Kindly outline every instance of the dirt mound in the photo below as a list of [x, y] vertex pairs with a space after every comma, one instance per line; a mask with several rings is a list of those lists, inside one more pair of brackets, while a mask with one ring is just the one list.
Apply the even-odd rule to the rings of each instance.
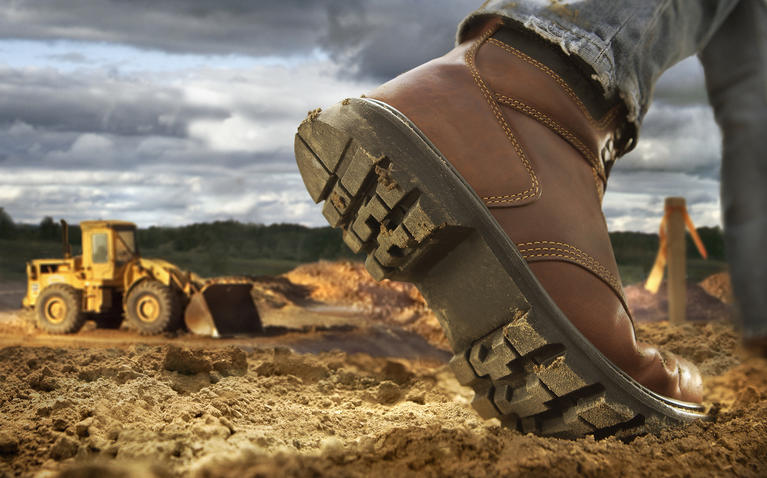
[[367, 308], [382, 315], [395, 309], [402, 309], [416, 306], [425, 307], [425, 302], [416, 288], [412, 284], [392, 281], [385, 279], [379, 282], [372, 278], [361, 263], [348, 261], [332, 262], [322, 262], [303, 265], [283, 275], [294, 284], [301, 285], [309, 288], [311, 298], [324, 303], [343, 304], [351, 304]]
[[302, 304], [310, 297], [311, 289], [305, 286], [291, 282], [288, 278], [279, 276], [278, 277], [266, 276], [258, 276], [252, 278], [253, 282], [252, 296], [257, 303], [261, 304], [265, 303], [270, 306], [279, 308], [292, 304]]
[[699, 283], [700, 287], [707, 293], [712, 296], [715, 297], [725, 304], [733, 304], [734, 300], [733, 295], [731, 280], [729, 272], [724, 272], [714, 274], [708, 277]]
[[[629, 285], [624, 288], [626, 299], [635, 321], [654, 322], [668, 320], [668, 303], [667, 284], [665, 280], [656, 294], [647, 291], [642, 284]], [[691, 282], [687, 282], [687, 301], [686, 312], [687, 320], [694, 321], [728, 320], [732, 318], [734, 313], [733, 307], [724, 303], [716, 297], [711, 295], [701, 286]]]
[[368, 314], [376, 319], [400, 326], [406, 330], [419, 334], [435, 346], [449, 351], [449, 345], [436, 317], [427, 306], [425, 301], [415, 286], [409, 283], [387, 280], [377, 281], [368, 274], [363, 264], [349, 261], [333, 262], [322, 261], [317, 263], [302, 265], [284, 275], [291, 283], [308, 288], [310, 299], [327, 304], [354, 306], [364, 313]]

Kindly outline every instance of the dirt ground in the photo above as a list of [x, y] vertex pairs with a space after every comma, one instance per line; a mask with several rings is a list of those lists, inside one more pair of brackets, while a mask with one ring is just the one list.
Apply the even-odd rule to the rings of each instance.
[[[767, 476], [767, 361], [738, 349], [739, 337], [730, 323], [731, 309], [718, 308], [720, 316], [673, 326], [655, 316], [663, 297], [640, 297], [651, 318], [637, 317], [639, 338], [660, 344], [697, 362], [705, 376], [705, 397], [713, 419], [625, 441], [614, 438], [568, 440], [536, 437], [501, 428], [496, 421], [482, 421], [469, 405], [470, 393], [457, 383], [445, 365], [450, 356], [439, 327], [415, 289], [406, 284], [372, 281], [356, 263], [322, 263], [303, 266], [279, 278], [259, 278], [253, 291], [267, 327], [264, 337], [217, 340], [181, 334], [146, 339], [125, 330], [99, 330], [90, 325], [75, 336], [55, 337], [39, 333], [27, 321], [29, 315], [10, 307], [0, 308], [0, 476], [187, 476], [198, 477], [297, 476], [653, 476]], [[4, 284], [2, 290], [17, 290], [18, 284]]]

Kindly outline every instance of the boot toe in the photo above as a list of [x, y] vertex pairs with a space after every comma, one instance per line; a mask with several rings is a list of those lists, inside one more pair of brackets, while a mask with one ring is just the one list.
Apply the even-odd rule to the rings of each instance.
[[680, 399], [684, 401], [696, 403], [701, 403], [703, 399], [703, 391], [702, 378], [699, 370], [695, 364], [681, 357], [677, 357], [678, 377], [679, 377], [678, 384]]

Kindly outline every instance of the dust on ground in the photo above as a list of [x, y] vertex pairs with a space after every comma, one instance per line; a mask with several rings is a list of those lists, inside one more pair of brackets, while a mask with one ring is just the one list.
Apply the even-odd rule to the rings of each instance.
[[[5, 314], [0, 325], [0, 444], [0, 476], [183, 476], [206, 477], [283, 476], [766, 476], [767, 464], [767, 359], [749, 356], [738, 349], [739, 336], [727, 320], [691, 322], [678, 326], [663, 321], [638, 323], [638, 335], [698, 361], [705, 376], [705, 393], [714, 420], [686, 425], [625, 442], [615, 438], [567, 440], [536, 437], [501, 428], [496, 420], [482, 421], [469, 405], [470, 391], [458, 385], [447, 367], [441, 339], [401, 348], [379, 343], [400, 341], [434, 319], [410, 286], [391, 282], [375, 283], [364, 275], [359, 265], [348, 263], [309, 264], [275, 280], [279, 290], [271, 291], [262, 279], [260, 296], [270, 295], [270, 320], [287, 319], [303, 310], [321, 324], [313, 328], [304, 316], [283, 329], [274, 322], [269, 337], [215, 341], [183, 335], [145, 340], [125, 331], [88, 330], [60, 340], [25, 329], [23, 313]], [[356, 344], [367, 340], [367, 349], [361, 354]]]

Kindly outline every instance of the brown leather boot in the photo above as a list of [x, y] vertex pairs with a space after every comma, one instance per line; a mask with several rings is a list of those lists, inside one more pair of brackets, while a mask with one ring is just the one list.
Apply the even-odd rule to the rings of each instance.
[[616, 147], [625, 147], [622, 106], [612, 106], [588, 90], [589, 78], [563, 63], [554, 49], [539, 45], [503, 27], [497, 18], [476, 28], [460, 46], [443, 56], [393, 79], [362, 99], [348, 99], [326, 111], [313, 110], [296, 135], [296, 158], [307, 188], [315, 202], [325, 200], [323, 213], [332, 226], [344, 228], [344, 240], [355, 252], [367, 251], [366, 267], [376, 277], [415, 282], [438, 317], [456, 354], [450, 363], [460, 382], [475, 389], [474, 406], [484, 418], [495, 417], [523, 431], [569, 436], [610, 433], [627, 428], [639, 432], [702, 416], [701, 401], [701, 377], [693, 365], [650, 346], [637, 344], [601, 208], [601, 200]]

